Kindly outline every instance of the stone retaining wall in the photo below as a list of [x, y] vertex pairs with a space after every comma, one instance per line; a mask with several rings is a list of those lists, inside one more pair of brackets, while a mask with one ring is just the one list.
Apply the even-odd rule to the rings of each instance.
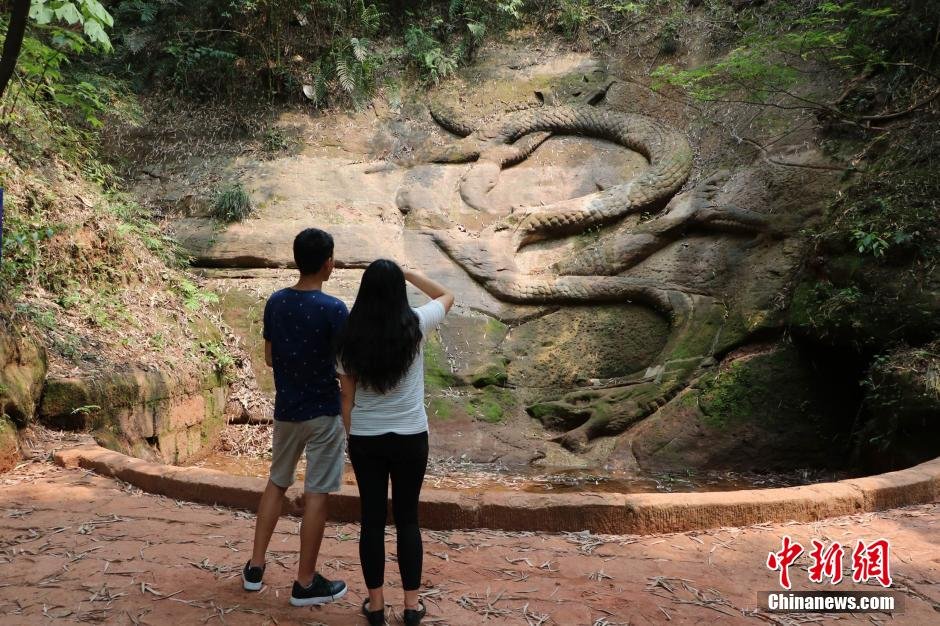
[[[447, 489], [423, 489], [420, 508], [422, 526], [431, 529], [489, 528], [507, 530], [534, 530], [552, 532], [589, 530], [601, 534], [643, 534], [684, 531], [725, 526], [743, 526], [765, 522], [808, 521], [940, 500], [940, 458], [908, 469], [865, 478], [800, 487], [725, 492], [625, 494], [596, 493], [543, 495], [512, 491], [495, 491], [478, 496]], [[83, 467], [130, 483], [152, 493], [208, 504], [254, 510], [267, 481], [262, 478], [240, 477], [209, 469], [161, 465], [122, 455], [94, 445], [58, 451], [54, 456], [56, 463], [65, 467]], [[359, 510], [357, 487], [346, 485], [331, 498], [330, 519], [341, 522], [358, 521]], [[302, 488], [297, 484], [287, 491], [287, 512], [300, 513], [302, 503]]]
[[162, 371], [127, 370], [88, 377], [48, 378], [38, 411], [39, 420], [52, 428], [91, 431], [97, 441], [106, 447], [172, 463], [183, 462], [209, 449], [216, 441], [223, 427], [227, 387], [217, 375], [210, 375], [200, 379], [186, 378]]

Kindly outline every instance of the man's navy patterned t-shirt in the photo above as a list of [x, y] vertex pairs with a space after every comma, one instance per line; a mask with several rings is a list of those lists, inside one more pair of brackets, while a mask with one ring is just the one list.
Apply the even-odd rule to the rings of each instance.
[[283, 421], [303, 421], [326, 415], [339, 415], [341, 411], [339, 388], [336, 376], [333, 340], [345, 323], [348, 313], [346, 305], [338, 299], [318, 291], [302, 291], [291, 288], [285, 288], [274, 293], [268, 300], [265, 308], [263, 337], [272, 344], [272, 361], [276, 392], [274, 418]]

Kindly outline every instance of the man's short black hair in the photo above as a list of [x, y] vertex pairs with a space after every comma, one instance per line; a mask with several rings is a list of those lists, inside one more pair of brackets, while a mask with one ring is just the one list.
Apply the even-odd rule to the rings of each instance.
[[295, 238], [293, 248], [295, 262], [301, 274], [310, 275], [318, 273], [329, 258], [333, 256], [334, 248], [334, 240], [330, 234], [317, 228], [308, 228], [299, 233]]

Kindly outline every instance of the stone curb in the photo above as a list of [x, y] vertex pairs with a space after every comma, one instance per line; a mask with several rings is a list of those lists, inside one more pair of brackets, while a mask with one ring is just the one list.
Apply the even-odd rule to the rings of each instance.
[[[799, 487], [721, 492], [625, 494], [596, 493], [543, 495], [501, 490], [474, 496], [447, 489], [423, 489], [420, 510], [422, 527], [437, 530], [480, 528], [557, 532], [589, 530], [601, 534], [650, 534], [772, 522], [805, 521], [940, 501], [940, 457], [908, 469], [864, 478]], [[102, 475], [118, 478], [151, 493], [212, 505], [254, 510], [267, 481], [263, 478], [241, 477], [210, 469], [153, 464], [91, 444], [55, 452], [54, 461], [62, 467], [91, 469]], [[359, 521], [358, 489], [346, 484], [330, 501], [330, 519], [339, 522]], [[285, 512], [298, 513], [302, 507], [302, 489], [296, 485], [287, 491]]]

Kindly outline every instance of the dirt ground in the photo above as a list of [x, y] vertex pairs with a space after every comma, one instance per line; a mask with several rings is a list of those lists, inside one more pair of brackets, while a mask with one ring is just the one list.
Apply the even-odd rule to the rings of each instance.
[[[545, 624], [611, 626], [615, 624], [690, 623], [861, 623], [936, 624], [940, 615], [940, 503], [928, 505], [807, 524], [770, 525], [658, 536], [601, 536], [584, 533], [557, 535], [487, 531], [425, 532], [425, 598], [429, 608], [428, 624]], [[24, 463], [0, 479], [0, 623], [11, 624], [86, 622], [129, 624], [362, 624], [358, 611], [364, 590], [358, 566], [356, 525], [329, 525], [319, 565], [327, 577], [346, 579], [351, 590], [342, 601], [322, 608], [293, 608], [287, 603], [296, 561], [298, 519], [284, 518], [273, 540], [264, 590], [252, 595], [241, 590], [239, 573], [251, 546], [253, 514], [173, 501], [85, 471], [61, 469], [40, 460]], [[901, 613], [817, 616], [761, 612], [760, 591], [776, 590], [776, 575], [763, 565], [769, 551], [778, 550], [784, 533], [805, 544], [818, 537], [853, 545], [856, 539], [890, 538], [895, 589], [904, 599]], [[392, 555], [388, 567], [389, 624], [400, 623], [401, 596]], [[802, 559], [799, 570], [791, 569], [795, 589], [811, 589]]]

